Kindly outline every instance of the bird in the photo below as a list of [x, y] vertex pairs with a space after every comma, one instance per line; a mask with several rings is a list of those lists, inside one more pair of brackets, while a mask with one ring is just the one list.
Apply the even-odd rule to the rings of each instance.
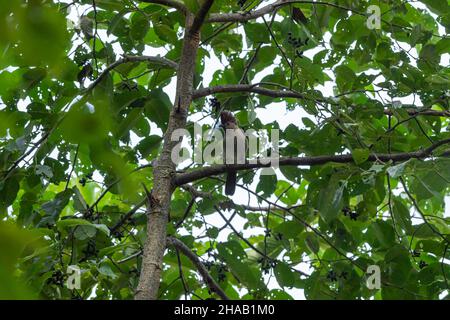
[[[220, 113], [221, 125], [225, 132], [224, 143], [224, 162], [226, 165], [231, 164], [238, 164], [245, 163], [245, 157], [247, 145], [246, 140], [246, 136], [243, 130], [239, 126], [235, 117], [230, 111], [225, 110]], [[226, 174], [225, 193], [227, 196], [231, 196], [235, 193], [237, 178], [237, 171], [229, 169]]]

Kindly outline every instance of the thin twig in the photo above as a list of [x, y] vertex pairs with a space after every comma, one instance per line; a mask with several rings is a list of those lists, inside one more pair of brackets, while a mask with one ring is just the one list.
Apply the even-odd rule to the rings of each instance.
[[78, 156], [79, 149], [79, 145], [78, 143], [74, 157], [73, 164], [72, 163], [72, 168], [67, 178], [65, 189], [66, 191], [68, 187], [70, 182], [71, 177], [74, 171]]
[[168, 245], [172, 245], [182, 252], [195, 266], [199, 272], [202, 277], [204, 281], [208, 286], [212, 292], [214, 292], [223, 300], [229, 300], [229, 298], [223, 290], [212, 277], [204, 265], [200, 260], [198, 256], [188, 247], [181, 241], [173, 237], [167, 237], [167, 241]]

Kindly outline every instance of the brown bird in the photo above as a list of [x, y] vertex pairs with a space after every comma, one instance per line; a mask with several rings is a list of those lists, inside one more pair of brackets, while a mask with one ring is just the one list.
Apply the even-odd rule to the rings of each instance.
[[[221, 125], [225, 132], [224, 141], [224, 164], [238, 164], [245, 163], [246, 143], [246, 137], [244, 132], [238, 125], [235, 116], [229, 111], [222, 111], [220, 115]], [[226, 175], [225, 194], [230, 196], [235, 193], [237, 176], [237, 170], [228, 170]]]

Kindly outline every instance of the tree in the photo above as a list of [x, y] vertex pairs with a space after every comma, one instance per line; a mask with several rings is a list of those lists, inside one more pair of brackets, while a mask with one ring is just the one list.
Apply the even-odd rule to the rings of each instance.
[[[12, 1], [0, 8], [0, 83], [0, 239], [18, 244], [16, 249], [0, 253], [0, 283], [17, 289], [17, 297], [123, 299], [207, 299], [283, 299], [300, 298], [288, 289], [301, 289], [307, 299], [436, 299], [448, 297], [450, 223], [445, 205], [449, 190], [449, 54], [450, 7], [447, 0], [391, 1], [358, 1], [344, 0], [308, 1], [138, 0]], [[239, 172], [238, 201], [223, 196], [223, 175], [231, 166], [191, 162], [175, 166], [171, 153], [180, 145], [171, 138], [178, 128], [193, 132], [196, 122], [206, 131], [215, 125], [220, 110], [232, 110], [243, 129], [268, 130], [280, 129], [280, 167], [274, 175], [260, 175], [264, 162], [231, 165]], [[381, 290], [366, 287], [367, 270], [372, 265], [381, 269]], [[81, 269], [81, 287], [73, 290], [66, 287], [69, 265]], [[261, 119], [264, 109], [274, 115], [268, 122]], [[18, 269], [13, 280], [8, 280], [13, 268]]]

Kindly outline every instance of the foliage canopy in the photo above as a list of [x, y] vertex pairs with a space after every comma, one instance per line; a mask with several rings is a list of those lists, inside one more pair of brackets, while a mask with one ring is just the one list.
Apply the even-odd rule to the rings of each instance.
[[[300, 297], [289, 289], [301, 289], [307, 299], [436, 299], [449, 297], [450, 222], [445, 205], [450, 179], [449, 141], [449, 99], [450, 8], [448, 0], [373, 0], [283, 1], [235, 1], [215, 0], [205, 18], [195, 62], [192, 102], [188, 108], [186, 129], [201, 118], [204, 130], [212, 127], [217, 116], [217, 106], [233, 111], [244, 129], [281, 129], [281, 158], [300, 157], [307, 160], [349, 154], [350, 158], [335, 158], [303, 166], [282, 165], [277, 176], [260, 176], [258, 170], [240, 170], [239, 202], [224, 197], [221, 176], [208, 176], [176, 188], [171, 196], [167, 234], [180, 241], [194, 254], [227, 296], [234, 299], [288, 299]], [[173, 84], [182, 64], [185, 15], [199, 15], [206, 1], [78, 0], [74, 1], [12, 0], [0, 7], [0, 298], [107, 299], [133, 299], [138, 282], [147, 235], [146, 195], [143, 184], [151, 191], [155, 183], [152, 167], [164, 147], [163, 133], [168, 131], [173, 101]], [[218, 297], [205, 283], [196, 263], [176, 245], [169, 246], [164, 256], [158, 298], [166, 299]], [[381, 267], [382, 286], [380, 290], [367, 289], [365, 271], [370, 264]], [[80, 290], [69, 290], [65, 285], [68, 265], [77, 265], [82, 269]], [[382, 12], [381, 29], [367, 28], [367, 7], [377, 5]], [[259, 118], [263, 109], [278, 115], [266, 123]], [[200, 164], [182, 168], [186, 174], [204, 167]], [[240, 217], [241, 227], [234, 227], [231, 217]], [[283, 116], [290, 120], [287, 126], [279, 125]], [[253, 200], [252, 207], [245, 202], [248, 193]], [[254, 14], [266, 8], [272, 9], [259, 16]], [[210, 97], [201, 89], [213, 88]]]

